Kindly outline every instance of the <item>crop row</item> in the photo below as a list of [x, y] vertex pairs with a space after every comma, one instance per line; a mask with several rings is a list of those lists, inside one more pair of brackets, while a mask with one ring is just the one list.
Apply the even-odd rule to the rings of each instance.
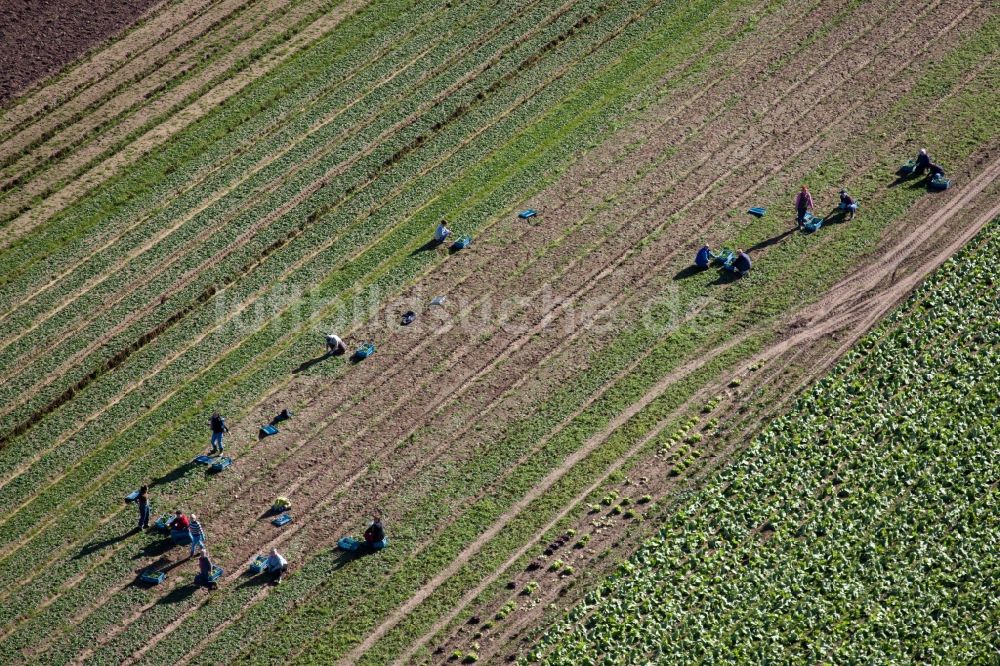
[[[863, 341], [832, 374], [797, 402], [791, 414], [768, 427], [736, 465], [721, 474], [670, 521], [661, 538], [648, 545], [548, 635], [535, 655], [548, 663], [596, 663], [616, 655], [675, 660], [852, 660], [908, 658], [922, 634], [915, 616], [937, 615], [930, 627], [950, 617], [965, 634], [976, 629], [946, 610], [958, 600], [941, 585], [953, 569], [923, 566], [928, 548], [946, 562], [977, 548], [996, 549], [989, 536], [965, 522], [998, 500], [989, 487], [997, 474], [989, 453], [998, 443], [987, 424], [998, 405], [994, 391], [998, 309], [988, 287], [991, 281], [987, 259], [1000, 245], [997, 223], [993, 223], [976, 243], [929, 280], [922, 290], [934, 293], [917, 308], [908, 305], [885, 323], [876, 342]], [[969, 590], [983, 584], [999, 564], [990, 558], [975, 568], [963, 567]], [[853, 633], [868, 624], [894, 629], [869, 641], [856, 639]], [[944, 351], [924, 341], [947, 336], [960, 324], [964, 332]], [[962, 546], [932, 527], [942, 522], [962, 535]], [[947, 652], [925, 643], [923, 658], [944, 659]], [[928, 574], [937, 585], [913, 585], [909, 582]], [[752, 538], [762, 524], [770, 533], [765, 541]], [[885, 638], [905, 640], [883, 653]], [[686, 555], [705, 547], [708, 557]], [[917, 340], [925, 353], [912, 353]]]

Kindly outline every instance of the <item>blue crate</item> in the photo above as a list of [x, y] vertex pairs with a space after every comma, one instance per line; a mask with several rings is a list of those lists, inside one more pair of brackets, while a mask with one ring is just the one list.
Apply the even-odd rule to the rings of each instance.
[[816, 217], [811, 213], [806, 212], [803, 222], [803, 229], [809, 232], [817, 231], [822, 225], [825, 219]]
[[166, 574], [163, 571], [147, 570], [140, 575], [140, 581], [147, 584], [158, 585], [162, 583], [166, 578]]
[[375, 348], [374, 344], [369, 342], [361, 346], [354, 354], [354, 358], [357, 360], [362, 360], [367, 358], [375, 352]]
[[534, 217], [538, 215], [537, 211], [533, 209], [526, 209], [518, 214], [519, 219], [528, 219]]
[[283, 513], [283, 514], [275, 518], [271, 521], [274, 526], [280, 527], [292, 522], [292, 516], [287, 513]]
[[460, 238], [453, 243], [451, 247], [452, 250], [457, 251], [462, 250], [466, 248], [470, 245], [472, 241], [472, 236], [466, 235]]
[[274, 435], [278, 433], [279, 431], [275, 426], [271, 425], [265, 425], [260, 427], [260, 432], [263, 437]]
[[124, 501], [127, 503], [133, 503], [138, 499], [140, 492], [139, 490], [136, 490], [131, 493], [125, 496]]
[[210, 471], [214, 473], [218, 473], [224, 470], [230, 466], [233, 462], [231, 458], [227, 457], [221, 457], [210, 467]]
[[257, 555], [254, 560], [250, 564], [249, 569], [251, 573], [258, 574], [264, 571], [267, 567], [268, 557], [263, 555]]
[[935, 176], [930, 180], [929, 185], [930, 189], [936, 191], [943, 191], [949, 189], [951, 185], [951, 181], [943, 177], [939, 176]]
[[765, 216], [766, 212], [766, 208], [762, 207], [752, 207], [746, 212], [749, 214], [756, 217], [761, 218]]
[[198, 455], [194, 460], [195, 463], [205, 465], [210, 465], [214, 463], [215, 459], [208, 455]]
[[154, 524], [154, 529], [166, 533], [170, 531], [169, 523], [174, 518], [173, 514], [165, 514], [156, 520]]

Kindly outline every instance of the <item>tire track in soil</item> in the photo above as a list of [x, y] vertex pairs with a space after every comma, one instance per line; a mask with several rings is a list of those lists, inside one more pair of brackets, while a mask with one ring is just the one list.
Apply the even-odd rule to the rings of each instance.
[[[758, 361], [783, 354], [794, 347], [812, 344], [814, 339], [831, 336], [835, 333], [846, 332], [845, 338], [806, 381], [820, 376], [835, 359], [867, 332], [869, 328], [909, 294], [915, 286], [965, 244], [988, 222], [1000, 214], [1000, 203], [956, 235], [951, 242], [933, 256], [923, 261], [904, 279], [893, 282], [892, 277], [903, 261], [913, 255], [914, 250], [932, 231], [937, 231], [985, 188], [1000, 177], [1000, 159], [984, 172], [924, 225], [919, 227], [891, 251], [883, 253], [883, 261], [867, 264], [832, 289], [824, 298], [793, 321], [798, 331], [755, 357]], [[512, 519], [546, 491], [584, 456], [574, 454], [499, 519], [443, 571], [432, 579], [406, 603], [391, 615], [340, 663], [354, 664], [382, 636], [465, 564]], [[533, 540], [518, 550], [493, 573], [464, 595], [460, 604], [443, 618], [426, 634], [412, 643], [417, 647], [421, 646], [456, 616], [462, 608], [494, 582], [537, 542]], [[646, 443], [645, 437], [539, 531], [543, 534], [551, 530], [578, 504], [582, 502], [627, 460], [637, 454]], [[671, 382], [661, 382], [623, 413], [633, 416], [667, 388]], [[597, 448], [610, 434], [627, 420], [616, 419], [617, 427], [603, 430], [599, 441], [587, 443], [579, 452], [588, 453]], [[862, 290], [845, 288], [853, 282], [862, 284]]]
[[[231, 244], [219, 254], [179, 278], [181, 282], [168, 289], [164, 295], [168, 297], [174, 294], [188, 284], [195, 277], [203, 271], [205, 265], [217, 262], [243, 246], [255, 233], [278, 219], [305, 200], [325, 185], [330, 179], [339, 175], [357, 161], [369, 155], [380, 147], [381, 143], [373, 143], [364, 151], [354, 156], [347, 162], [339, 164], [333, 172], [329, 172], [320, 179], [311, 184], [283, 206], [270, 213], [252, 228], [241, 235], [237, 244]], [[118, 332], [143, 314], [147, 314], [158, 307], [159, 302], [154, 301], [146, 306], [143, 310], [134, 312], [113, 329], [103, 335], [105, 340]], [[398, 122], [394, 127], [387, 130], [375, 141], [380, 142], [385, 140], [390, 132], [401, 131], [420, 118], [419, 114], [415, 114]], [[487, 130], [491, 125], [473, 134], [470, 138], [454, 147], [450, 153], [446, 153], [445, 159], [459, 150]], [[364, 189], [374, 183], [385, 169], [393, 165], [388, 163], [361, 185], [360, 189]], [[331, 208], [335, 210], [348, 201], [349, 195], [358, 193], [359, 187], [354, 187]], [[317, 250], [307, 257], [308, 260], [343, 236], [342, 234], [331, 238]], [[394, 230], [390, 229], [374, 241], [369, 243], [359, 250], [358, 254], [372, 246]], [[463, 86], [471, 81], [474, 75], [470, 73], [464, 80], [454, 84], [453, 89]], [[437, 96], [442, 99], [447, 95], [453, 94], [455, 90], [450, 88]], [[76, 362], [76, 356], [63, 362], [63, 367]], [[289, 272], [305, 262], [304, 260], [290, 266]], [[431, 167], [426, 167], [417, 177], [425, 175]], [[46, 387], [37, 385], [32, 395]], [[78, 351], [77, 356], [87, 353], [89, 348]], [[435, 104], [435, 99], [424, 105], [429, 108]], [[293, 239], [294, 235], [281, 243], [279, 247]], [[498, 121], [507, 117], [509, 113], [498, 116]], [[568, 72], [568, 68], [564, 68], [559, 75], [563, 75]], [[314, 219], [306, 223], [308, 227], [315, 223]], [[404, 188], [405, 184], [397, 188], [397, 194]], [[92, 343], [91, 347], [103, 343], [100, 339], [97, 343]], [[526, 98], [521, 100], [521, 104], [527, 102]], [[207, 229], [202, 235], [210, 234]], [[50, 378], [56, 377], [50, 373]], [[243, 270], [241, 275], [248, 271]], [[56, 369], [60, 374], [63, 371]], [[3, 411], [9, 412], [9, 408]]]

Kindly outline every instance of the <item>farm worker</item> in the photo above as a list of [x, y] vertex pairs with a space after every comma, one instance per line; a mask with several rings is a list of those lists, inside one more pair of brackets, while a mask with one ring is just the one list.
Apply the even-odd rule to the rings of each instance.
[[732, 264], [731, 269], [734, 272], [738, 273], [742, 276], [746, 275], [750, 270], [752, 266], [752, 262], [748, 254], [742, 249], [738, 249], [736, 257]]
[[139, 516], [138, 529], [143, 530], [148, 529], [151, 512], [148, 496], [148, 485], [142, 485], [139, 490], [139, 494], [137, 498], [137, 504]]
[[190, 546], [190, 555], [192, 558], [199, 547], [206, 549], [205, 538], [205, 532], [196, 515], [192, 513], [190, 520], [189, 528], [192, 539]]
[[228, 433], [230, 429], [226, 426], [225, 419], [216, 411], [211, 417], [209, 423], [212, 432], [211, 441], [212, 448], [211, 453], [222, 453], [224, 449], [223, 440], [224, 433]]
[[858, 207], [857, 201], [848, 193], [846, 189], [840, 189], [840, 205], [841, 209], [847, 212], [847, 220], [853, 220]]
[[446, 220], [441, 220], [438, 225], [435, 231], [434, 236], [434, 240], [439, 243], [444, 242], [452, 233], [450, 229], [446, 225]]
[[369, 547], [373, 549], [379, 549], [384, 547], [385, 533], [383, 525], [379, 516], [373, 516], [371, 524], [364, 533], [364, 538]]
[[200, 552], [199, 561], [199, 573], [197, 582], [211, 589], [215, 588], [217, 584], [213, 582], [209, 582], [209, 577], [214, 569], [214, 565], [210, 559], [207, 548], [202, 548]]
[[926, 148], [921, 148], [916, 159], [916, 163], [913, 171], [914, 175], [922, 175], [931, 165], [931, 161], [927, 152]]
[[176, 510], [175, 517], [171, 520], [170, 525], [171, 529], [175, 531], [182, 531], [189, 530], [190, 526], [190, 520], [183, 514], [181, 510]]
[[802, 185], [800, 190], [795, 199], [795, 204], [797, 215], [797, 223], [800, 228], [805, 219], [806, 213], [814, 208], [813, 200], [809, 191], [806, 185]]
[[331, 333], [326, 336], [326, 345], [327, 353], [337, 356], [343, 355], [347, 351], [347, 347], [343, 340], [338, 335]]
[[283, 574], [287, 571], [288, 563], [286, 559], [278, 552], [276, 548], [273, 547], [267, 560], [267, 571], [273, 576], [275, 576], [275, 583], [280, 584]]
[[929, 165], [929, 177], [933, 179], [933, 178], [938, 177], [944, 177], [944, 169], [939, 165], [933, 163]]
[[712, 259], [712, 254], [709, 245], [705, 245], [699, 249], [696, 255], [695, 264], [698, 268], [705, 269], [709, 267]]

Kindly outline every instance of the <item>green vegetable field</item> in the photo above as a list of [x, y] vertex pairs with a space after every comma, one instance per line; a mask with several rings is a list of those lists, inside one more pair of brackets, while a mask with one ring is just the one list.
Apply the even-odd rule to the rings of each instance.
[[[995, 527], [997, 252], [1000, 193], [1000, 13], [990, 0], [957, 3], [841, 0], [162, 0], [63, 54], [61, 69], [25, 83], [0, 105], [0, 504], [0, 655], [12, 664], [329, 664], [733, 662], [950, 663], [998, 659]], [[147, 484], [153, 520], [175, 510], [199, 515], [213, 563], [224, 570], [214, 590], [195, 584], [199, 558], [157, 531], [136, 529], [138, 508], [122, 498]], [[754, 263], [746, 276], [691, 265], [700, 246], [743, 248]], [[897, 169], [925, 146], [952, 184], [933, 192], [924, 177], [897, 177]], [[194, 459], [208, 452], [212, 412], [225, 415], [227, 468], [216, 474]], [[384, 518], [389, 547], [372, 553], [340, 549], [341, 536], [360, 536], [376, 513]], [[794, 197], [806, 183], [826, 224], [810, 234], [796, 228]], [[290, 565], [281, 582], [249, 572], [250, 561], [277, 548]], [[30, 48], [32, 25], [13, 11], [0, 49]], [[45, 21], [34, 47], [50, 58], [52, 29], [73, 32], [74, 8], [64, 4], [62, 23]], [[290, 499], [292, 522], [276, 527], [268, 510], [279, 495]], [[861, 203], [853, 221], [836, 210], [841, 187]], [[325, 354], [327, 333], [346, 340], [346, 356]], [[284, 409], [293, 413], [268, 437], [259, 430]], [[432, 235], [443, 218], [454, 235], [438, 245]], [[370, 341], [371, 357], [350, 357]]]

